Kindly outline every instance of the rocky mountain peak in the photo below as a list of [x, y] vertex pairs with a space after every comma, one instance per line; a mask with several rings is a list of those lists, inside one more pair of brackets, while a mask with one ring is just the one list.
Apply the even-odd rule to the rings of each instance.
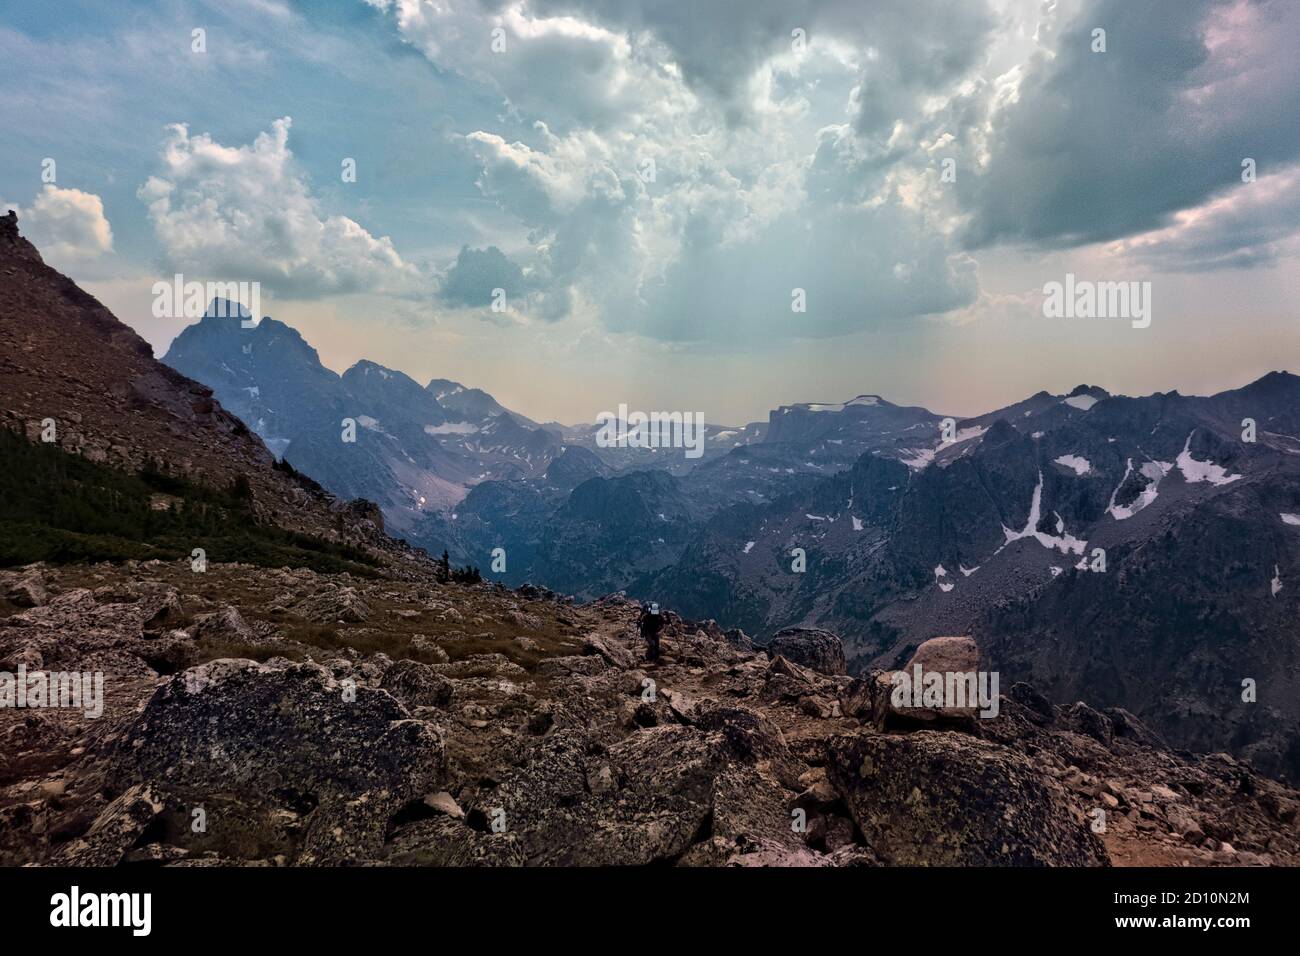
[[10, 209], [6, 214], [0, 217], [0, 246], [4, 247], [6, 256], [25, 259], [43, 264], [43, 260], [36, 247], [21, 235], [18, 226], [18, 216], [15, 210]]

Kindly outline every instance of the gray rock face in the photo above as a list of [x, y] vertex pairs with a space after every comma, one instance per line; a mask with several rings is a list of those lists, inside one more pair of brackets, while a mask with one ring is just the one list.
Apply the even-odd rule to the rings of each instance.
[[793, 662], [827, 675], [842, 675], [846, 673], [844, 649], [841, 639], [831, 632], [817, 628], [791, 627], [779, 631], [767, 645], [768, 654], [774, 657], [780, 655]]
[[[641, 865], [675, 858], [687, 850], [708, 817], [712, 804], [712, 782], [726, 762], [720, 740], [684, 727], [666, 726], [641, 730], [610, 748], [606, 754], [589, 754], [572, 739], [557, 741], [544, 758], [501, 786], [496, 796], [509, 821], [516, 820], [526, 861], [536, 864], [592, 865]], [[610, 784], [608, 791], [587, 797], [589, 775], [599, 780], [607, 765]]]
[[827, 746], [828, 774], [875, 853], [888, 865], [970, 865], [1063, 866], [1104, 865], [1109, 861], [1103, 845], [1091, 831], [1085, 814], [1071, 803], [1059, 786], [1041, 775], [1026, 757], [1003, 746], [953, 734], [923, 731], [908, 735], [866, 735], [833, 737]]
[[116, 759], [113, 776], [124, 786], [147, 780], [155, 793], [165, 796], [170, 813], [183, 824], [197, 807], [205, 808], [210, 848], [274, 850], [304, 864], [333, 864], [367, 859], [379, 849], [391, 817], [405, 804], [437, 788], [445, 772], [444, 742], [438, 727], [410, 718], [407, 710], [388, 693], [337, 682], [325, 668], [311, 664], [260, 664], [223, 658], [189, 670], [159, 689], [128, 733]]

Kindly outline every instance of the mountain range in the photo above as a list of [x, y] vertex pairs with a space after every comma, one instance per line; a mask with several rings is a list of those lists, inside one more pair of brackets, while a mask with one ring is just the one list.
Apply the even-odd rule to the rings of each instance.
[[[939, 633], [974, 633], [996, 665], [1064, 700], [1084, 697], [1131, 709], [1183, 746], [1246, 752], [1272, 773], [1300, 775], [1300, 683], [1293, 640], [1300, 572], [1300, 378], [1282, 371], [1208, 398], [1168, 392], [1132, 398], [1084, 384], [1062, 394], [1040, 392], [1008, 407], [975, 416], [948, 416], [866, 394], [838, 403], [799, 403], [775, 407], [765, 423], [709, 427], [705, 456], [694, 462], [675, 449], [602, 449], [593, 426], [539, 425], [480, 391], [438, 378], [423, 388], [404, 374], [362, 360], [338, 377], [293, 329], [268, 318], [249, 331], [232, 319], [205, 318], [179, 335], [164, 360], [205, 384], [288, 461], [335, 493], [378, 501], [389, 528], [415, 545], [485, 568], [507, 585], [534, 582], [587, 600], [618, 590], [766, 638], [794, 624], [827, 628], [843, 637], [851, 673], [899, 664], [922, 640]], [[1238, 699], [1244, 679], [1258, 682], [1260, 703], [1249, 707]], [[355, 445], [339, 443], [343, 418], [359, 422]], [[1222, 719], [1200, 721], [1207, 707]]]

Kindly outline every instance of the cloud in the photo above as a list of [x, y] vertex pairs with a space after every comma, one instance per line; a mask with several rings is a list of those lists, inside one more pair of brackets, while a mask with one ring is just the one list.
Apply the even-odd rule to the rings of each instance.
[[868, 5], [856, 0], [688, 0], [540, 0], [528, 6], [539, 16], [581, 15], [607, 29], [635, 36], [648, 35], [661, 44], [692, 93], [715, 101], [732, 122], [744, 122], [755, 106], [753, 99], [765, 67], [775, 60], [797, 60], [795, 30], [807, 49], [844, 56], [858, 65], [857, 123], [863, 131], [876, 131], [915, 110], [925, 94], [945, 87], [977, 65], [995, 21], [986, 4], [977, 0], [874, 0]]
[[[639, 3], [554, 0], [429, 5], [399, 0], [366, 0], [392, 17], [400, 35], [435, 63], [499, 91], [516, 119], [531, 123], [531, 135], [514, 140], [493, 129], [470, 129], [458, 141], [480, 168], [477, 187], [526, 231], [527, 248], [512, 254], [533, 290], [518, 308], [546, 320], [583, 315], [615, 330], [672, 340], [709, 339], [745, 349], [753, 336], [822, 337], [966, 306], [979, 292], [975, 264], [955, 245], [944, 220], [953, 197], [926, 182], [934, 160], [926, 151], [934, 109], [949, 101], [938, 93], [977, 65], [994, 21], [984, 4], [962, 0], [888, 1], [866, 7], [854, 2]], [[447, 274], [458, 283], [487, 261], [464, 261], [464, 252]], [[791, 316], [794, 288], [805, 289], [810, 311]], [[504, 30], [505, 51], [491, 52], [493, 29]], [[805, 30], [808, 48], [795, 51], [790, 32]], [[830, 113], [843, 121], [830, 127], [812, 117]], [[937, 200], [930, 210], [919, 200], [928, 189]], [[890, 122], [873, 116], [883, 98]], [[454, 290], [449, 301], [482, 301]]]
[[1115, 243], [1109, 251], [1141, 262], [1159, 271], [1182, 271], [1201, 272], [1229, 268], [1250, 268], [1272, 264], [1282, 258], [1300, 254], [1300, 166], [1293, 166], [1271, 175], [1262, 176], [1255, 182], [1241, 184], [1230, 192], [1194, 209], [1177, 213], [1170, 226]]
[[545, 116], [552, 127], [563, 132], [579, 128], [603, 129], [622, 124], [630, 114], [645, 113], [648, 104], [681, 94], [680, 84], [637, 39], [603, 28], [587, 18], [537, 15], [529, 3], [464, 0], [436, 4], [410, 0], [363, 0], [367, 4], [392, 16], [402, 39], [439, 66], [500, 92], [512, 110], [529, 117]]
[[19, 215], [24, 233], [39, 249], [46, 260], [54, 263], [71, 264], [96, 258], [113, 250], [113, 231], [104, 214], [103, 203], [98, 195], [71, 188], [64, 189], [47, 183], [28, 208], [2, 204], [6, 208], [15, 208]]
[[[648, 281], [643, 289], [644, 309], [628, 313], [642, 325], [625, 324], [623, 328], [676, 339], [705, 339], [743, 345], [747, 339], [821, 338], [841, 335], [903, 319], [960, 308], [974, 302], [978, 289], [976, 270], [970, 258], [950, 252], [942, 238], [896, 201], [871, 206], [841, 205], [777, 218], [752, 239], [732, 244], [690, 240], [664, 274]], [[793, 310], [797, 290], [801, 290], [807, 311]]]
[[526, 289], [526, 281], [522, 270], [494, 245], [483, 249], [472, 249], [465, 245], [461, 250], [454, 265], [443, 279], [439, 293], [445, 303], [455, 306], [479, 307], [492, 305], [495, 289], [502, 289], [508, 300], [522, 295]]
[[[1300, 155], [1300, 124], [1278, 119], [1300, 114], [1300, 5], [1272, 0], [1188, 0], [1168, 4], [1134, 3], [1129, 0], [1089, 0], [1059, 28], [1044, 32], [1056, 42], [1033, 56], [1020, 71], [1014, 91], [990, 119], [987, 161], [979, 175], [966, 180], [962, 196], [971, 216], [963, 237], [973, 248], [1007, 241], [1069, 246], [1114, 239], [1163, 227], [1175, 212], [1195, 207], [1238, 184], [1241, 159], [1254, 157], [1262, 169], [1290, 164]], [[1107, 52], [1091, 52], [1093, 29], [1105, 29]]]
[[259, 281], [271, 291], [293, 298], [315, 298], [323, 295], [362, 292], [403, 296], [419, 295], [427, 284], [415, 267], [403, 260], [388, 237], [375, 237], [350, 217], [324, 214], [287, 146], [292, 119], [286, 116], [258, 135], [250, 146], [227, 147], [216, 142], [207, 134], [192, 136], [184, 123], [168, 126], [160, 157], [160, 169], [136, 193], [146, 203], [166, 270], [240, 281]]
[[[399, 35], [435, 64], [499, 94], [508, 107], [496, 126], [469, 128], [456, 140], [479, 167], [478, 188], [520, 227], [513, 235], [488, 236], [516, 262], [532, 289], [518, 307], [532, 318], [578, 317], [612, 330], [677, 341], [711, 340], [742, 349], [763, 341], [836, 336], [940, 313], [961, 324], [1003, 311], [980, 283], [975, 250], [1034, 242], [1050, 249], [1149, 235], [1126, 251], [1151, 261], [1242, 265], [1290, 253], [1291, 205], [1243, 200], [1238, 215], [1211, 205], [1232, 191], [1244, 156], [1256, 158], [1263, 176], [1293, 162], [1300, 149], [1300, 127], [1274, 121], [1300, 108], [1300, 66], [1290, 51], [1300, 37], [1300, 7], [1271, 0], [1195, 0], [1164, 6], [1113, 0], [878, 0], [716, 0], [488, 0], [431, 4], [407, 0], [365, 0], [391, 17]], [[790, 312], [792, 289], [805, 290], [808, 312]], [[1107, 52], [1093, 54], [1091, 31], [1107, 29]], [[945, 160], [955, 163], [955, 182], [939, 176]], [[503, 52], [491, 51], [493, 30], [506, 39]], [[793, 30], [805, 31], [807, 48], [792, 46]]]

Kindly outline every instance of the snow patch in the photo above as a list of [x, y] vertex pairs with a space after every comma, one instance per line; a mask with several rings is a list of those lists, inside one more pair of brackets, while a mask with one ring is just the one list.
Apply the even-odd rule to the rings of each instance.
[[1281, 513], [1280, 517], [1284, 524], [1300, 526], [1300, 515], [1288, 513]]
[[1279, 593], [1283, 586], [1280, 577], [1279, 567], [1275, 564], [1275, 572], [1271, 582], [1271, 592], [1272, 596], [1276, 596]]
[[751, 551], [755, 544], [755, 541], [747, 541], [742, 550], [742, 554], [747, 554]]
[[855, 532], [859, 532], [863, 530], [863, 523], [857, 516], [851, 516], [853, 529]]
[[1083, 457], [1071, 454], [1061, 456], [1054, 460], [1056, 464], [1070, 468], [1075, 471], [1076, 476], [1082, 476], [1090, 472], [1091, 468], [1090, 462]]
[[909, 459], [905, 458], [901, 459], [905, 465], [914, 470], [923, 470], [929, 466], [933, 461], [936, 453], [934, 449], [907, 449], [902, 453], [916, 456]]
[[1205, 481], [1217, 486], [1224, 485], [1240, 479], [1242, 475], [1231, 475], [1222, 467], [1210, 461], [1198, 461], [1192, 458], [1190, 451], [1190, 440], [1194, 434], [1194, 430], [1188, 436], [1183, 450], [1178, 457], [1176, 461], [1187, 483], [1196, 483]]
[[880, 403], [878, 396], [859, 396], [845, 403], [810, 403], [799, 406], [809, 411], [818, 412], [840, 412], [850, 406], [876, 406]]
[[431, 435], [457, 434], [462, 435], [479, 433], [479, 427], [467, 422], [448, 422], [436, 426], [426, 425], [422, 428], [426, 434]]
[[947, 572], [941, 563], [935, 567], [934, 574], [939, 587], [945, 593], [951, 591], [955, 585], [953, 583], [945, 582], [941, 579], [947, 576]]
[[1058, 534], [1054, 536], [1037, 530], [1041, 517], [1041, 504], [1043, 484], [1041, 469], [1038, 474], [1038, 481], [1032, 496], [1030, 511], [1024, 530], [1016, 531], [1003, 526], [1005, 540], [1004, 547], [1016, 541], [1028, 538], [1034, 539], [1046, 548], [1059, 550], [1063, 553], [1083, 554], [1087, 542], [1065, 533], [1063, 521], [1058, 518]]
[[942, 443], [936, 448], [923, 448], [903, 449], [901, 454], [915, 456], [911, 458], [901, 458], [900, 460], [914, 470], [923, 470], [931, 464], [939, 451], [982, 437], [988, 431], [987, 427], [971, 426], [958, 431], [952, 442]]
[[1084, 394], [1064, 398], [1064, 403], [1080, 410], [1087, 411], [1097, 403], [1098, 399], [1090, 395]]
[[1157, 499], [1159, 483], [1173, 467], [1172, 463], [1160, 462], [1152, 460], [1144, 463], [1140, 469], [1140, 473], [1151, 481], [1133, 502], [1126, 506], [1120, 506], [1115, 503], [1118, 492], [1124, 484], [1132, 470], [1132, 458], [1126, 460], [1126, 470], [1123, 477], [1112, 493], [1107, 510], [1116, 520], [1126, 520], [1144, 509]]

